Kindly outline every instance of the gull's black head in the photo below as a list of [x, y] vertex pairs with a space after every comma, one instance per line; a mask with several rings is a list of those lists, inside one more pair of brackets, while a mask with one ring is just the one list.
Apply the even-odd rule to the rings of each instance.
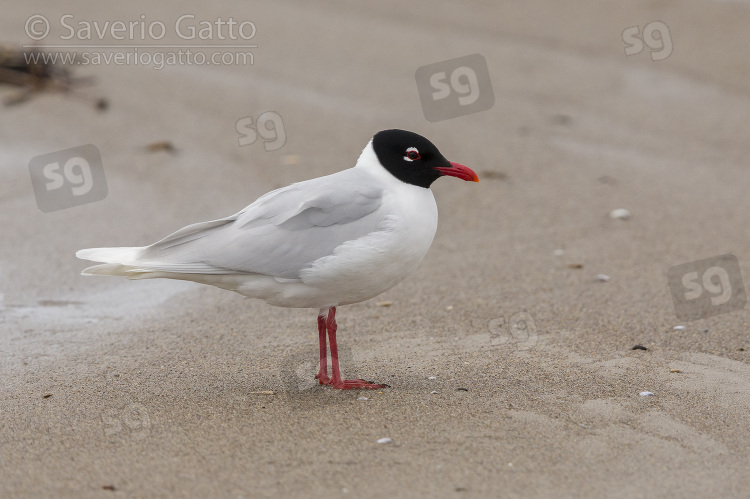
[[381, 131], [374, 135], [372, 143], [373, 149], [381, 165], [395, 177], [403, 182], [427, 188], [438, 178], [445, 175], [452, 176], [466, 180], [478, 181], [477, 175], [470, 169], [462, 165], [448, 161], [429, 140], [413, 132], [395, 129]]

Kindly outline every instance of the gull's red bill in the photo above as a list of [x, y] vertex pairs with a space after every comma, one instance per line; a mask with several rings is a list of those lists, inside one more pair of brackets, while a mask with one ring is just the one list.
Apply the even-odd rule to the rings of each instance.
[[466, 181], [471, 181], [478, 182], [479, 180], [477, 175], [474, 171], [467, 167], [458, 163], [450, 162], [451, 167], [440, 167], [434, 168], [439, 171], [444, 175], [451, 176], [462, 179]]

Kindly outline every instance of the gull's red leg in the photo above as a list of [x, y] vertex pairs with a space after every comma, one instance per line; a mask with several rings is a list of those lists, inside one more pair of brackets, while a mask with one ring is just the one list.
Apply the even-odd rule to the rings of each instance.
[[317, 319], [318, 319], [319, 344], [320, 358], [320, 366], [319, 371], [315, 378], [318, 379], [320, 384], [325, 385], [330, 384], [331, 381], [327, 373], [327, 352], [326, 329], [327, 328], [326, 319], [327, 310], [321, 309]]
[[330, 308], [326, 323], [330, 345], [332, 361], [332, 376], [330, 384], [335, 388], [340, 389], [378, 389], [388, 387], [388, 385], [377, 384], [360, 379], [342, 380], [339, 365], [336, 337], [337, 325], [335, 320], [336, 306]]

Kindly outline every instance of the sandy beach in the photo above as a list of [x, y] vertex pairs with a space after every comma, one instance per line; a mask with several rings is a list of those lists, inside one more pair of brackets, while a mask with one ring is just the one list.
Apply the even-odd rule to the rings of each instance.
[[[33, 0], [6, 10], [0, 20], [1, 44], [68, 47], [45, 50], [140, 57], [137, 62], [67, 65], [79, 82], [69, 91], [42, 91], [2, 109], [0, 155], [0, 497], [749, 497], [750, 491], [750, 323], [741, 277], [750, 278], [748, 117], [750, 113], [750, 3], [726, 1], [642, 2], [426, 2], [192, 2], [170, 7], [141, 1], [113, 5], [78, 0], [62, 5]], [[231, 215], [273, 188], [351, 168], [372, 134], [387, 127], [409, 129], [431, 139], [447, 157], [477, 171], [479, 184], [440, 179], [432, 186], [440, 213], [436, 239], [417, 273], [375, 299], [338, 309], [343, 374], [391, 385], [378, 391], [339, 391], [316, 385], [317, 335], [314, 310], [276, 308], [230, 292], [189, 282], [83, 277], [75, 250], [92, 247], [147, 245], [188, 224]], [[45, 187], [32, 171], [87, 144], [99, 153], [106, 185], [96, 176], [89, 194], [76, 198]], [[192, 50], [194, 60], [160, 65], [158, 53]], [[0, 99], [14, 101], [24, 89], [0, 84]], [[200, 64], [198, 53], [219, 55], [219, 63]], [[133, 33], [117, 31], [116, 22], [133, 23]], [[449, 97], [435, 100], [440, 81]], [[79, 177], [61, 176], [63, 188]]]

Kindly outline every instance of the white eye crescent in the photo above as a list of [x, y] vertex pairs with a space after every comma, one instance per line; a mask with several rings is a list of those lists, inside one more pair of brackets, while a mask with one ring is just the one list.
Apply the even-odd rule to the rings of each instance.
[[410, 147], [406, 149], [405, 156], [402, 158], [405, 160], [411, 162], [422, 158], [420, 154], [416, 147]]

